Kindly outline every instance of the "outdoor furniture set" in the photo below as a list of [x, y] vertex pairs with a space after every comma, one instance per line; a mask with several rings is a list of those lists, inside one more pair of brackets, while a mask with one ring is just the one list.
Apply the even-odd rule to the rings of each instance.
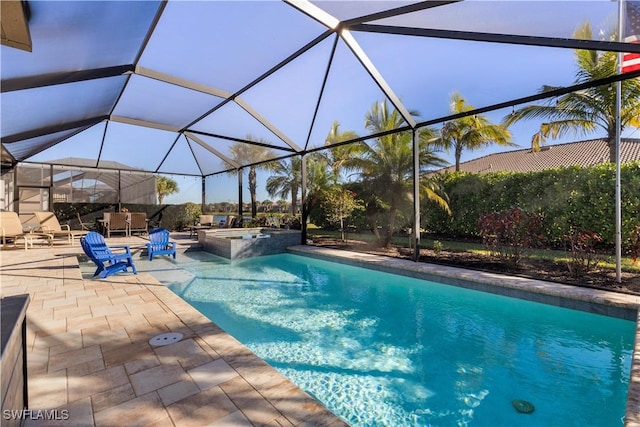
[[139, 213], [135, 212], [130, 213], [124, 212], [105, 212], [103, 215], [103, 219], [99, 221], [107, 238], [110, 238], [112, 233], [122, 233], [126, 236], [131, 236], [131, 234], [137, 232], [145, 235], [148, 231], [148, 221], [146, 213], [142, 212]]

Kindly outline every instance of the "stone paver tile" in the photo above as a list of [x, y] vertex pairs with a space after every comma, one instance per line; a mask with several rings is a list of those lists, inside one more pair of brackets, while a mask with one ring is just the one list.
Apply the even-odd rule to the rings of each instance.
[[99, 393], [95, 394], [91, 397], [94, 412], [102, 411], [125, 402], [137, 398], [130, 383], [127, 383]]
[[45, 337], [53, 334], [57, 334], [66, 332], [67, 321], [66, 319], [50, 320], [45, 322], [32, 320], [34, 319], [32, 318], [39, 315], [35, 315], [29, 316], [28, 314], [27, 321], [28, 329], [36, 333], [37, 337]]
[[137, 342], [116, 346], [103, 346], [103, 353], [106, 366], [121, 365], [138, 359], [147, 358], [153, 354], [153, 351], [150, 345], [144, 341], [137, 341]]
[[67, 345], [71, 348], [76, 349], [82, 347], [82, 334], [78, 331], [72, 331], [70, 332], [62, 332], [54, 334], [53, 333], [41, 335], [38, 331], [36, 334], [36, 338], [34, 344], [34, 349], [43, 348], [59, 347], [63, 345]]
[[162, 315], [166, 314], [168, 312], [156, 301], [149, 302], [144, 302], [141, 304], [125, 303], [126, 307], [132, 312], [141, 313], [147, 315], [151, 315], [155, 314]]
[[96, 289], [97, 294], [102, 297], [110, 297], [108, 298], [127, 295], [122, 286], [117, 286], [113, 284], [109, 287], [105, 287], [104, 289]]
[[[156, 393], [149, 393], [116, 406], [94, 413], [96, 427], [110, 427], [123, 425], [132, 426], [152, 426], [157, 427], [170, 426], [174, 426], [169, 416], [160, 399]], [[191, 424], [201, 426], [206, 424], [201, 423], [199, 424]]]
[[90, 398], [86, 398], [57, 408], [52, 412], [52, 408], [37, 408], [30, 405], [34, 414], [37, 414], [37, 411], [47, 411], [47, 416], [53, 417], [50, 419], [38, 418], [37, 415], [32, 418], [26, 418], [23, 427], [88, 427], [93, 426], [93, 415]]
[[71, 402], [87, 396], [91, 396], [114, 388], [123, 385], [128, 384], [129, 380], [127, 374], [122, 366], [116, 366], [91, 374], [79, 377], [69, 377], [69, 401]]
[[90, 307], [86, 306], [78, 307], [59, 309], [54, 309], [53, 315], [53, 319], [57, 319], [78, 317], [82, 316], [91, 315]]
[[269, 423], [281, 416], [282, 414], [250, 385], [243, 378], [238, 376], [234, 379], [220, 385], [223, 390], [252, 423], [257, 425], [261, 425]]
[[124, 365], [127, 372], [130, 375], [137, 373], [141, 371], [146, 370], [159, 365], [160, 363], [157, 357], [154, 353], [150, 352], [149, 354], [139, 354], [135, 360], [127, 361]]
[[48, 368], [49, 372], [53, 372], [70, 367], [98, 359], [102, 359], [102, 353], [99, 346], [92, 346], [50, 355]]
[[270, 423], [266, 426], [270, 427], [296, 427], [295, 425], [288, 420], [285, 416], [281, 416], [276, 419], [271, 423]]
[[188, 377], [183, 369], [178, 364], [173, 364], [169, 365], [160, 365], [137, 373], [130, 376], [131, 383], [137, 396], [140, 396], [180, 381], [189, 379]]
[[147, 321], [151, 326], [162, 327], [169, 330], [166, 326], [168, 324], [172, 324], [177, 323], [182, 321], [172, 313], [158, 312], [153, 312], [151, 313], [143, 313]]
[[209, 423], [209, 427], [252, 427], [254, 426], [245, 416], [241, 411], [236, 411], [210, 424]]
[[79, 330], [84, 332], [86, 329], [97, 330], [104, 329], [109, 327], [107, 320], [105, 316], [101, 316], [97, 317], [93, 317], [81, 320], [77, 318], [69, 319], [68, 324], [68, 331], [74, 331]]
[[131, 341], [129, 336], [124, 328], [116, 329], [111, 328], [111, 332], [109, 336], [109, 340], [104, 341], [100, 344], [102, 348], [105, 352], [111, 349], [131, 344]]
[[49, 354], [49, 350], [46, 348], [31, 350], [27, 355], [28, 371], [28, 376], [35, 375], [39, 375], [46, 374], [48, 370]]
[[53, 298], [42, 301], [42, 309], [44, 310], [52, 308], [59, 309], [78, 307], [77, 301], [75, 297], [61, 297], [57, 298]]
[[232, 368], [222, 359], [218, 359], [211, 362], [188, 371], [189, 375], [202, 391], [212, 387], [217, 386], [238, 376], [238, 373]]
[[133, 325], [142, 325], [142, 327], [150, 328], [150, 325], [142, 314], [135, 313], [127, 315], [122, 316], [122, 315], [115, 316], [108, 315], [107, 319], [111, 328], [115, 329], [120, 328], [129, 327]]
[[213, 387], [206, 390], [188, 397], [167, 407], [169, 413], [176, 426], [199, 426], [208, 425], [225, 417], [239, 410], [219, 387]]
[[73, 290], [71, 287], [65, 286], [65, 295], [68, 297], [74, 297], [79, 300], [81, 298], [89, 297], [89, 298], [98, 296], [97, 295], [96, 291], [92, 289], [85, 289], [83, 282], [80, 282]]
[[82, 329], [82, 344], [86, 347], [93, 345], [102, 345], [104, 349], [105, 347], [112, 348], [115, 342], [120, 342], [125, 343], [129, 342], [129, 336], [124, 330], [120, 329], [112, 330], [106, 324], [107, 320], [105, 319], [105, 325], [94, 326], [90, 328]]
[[263, 391], [263, 395], [288, 419], [297, 425], [304, 421], [310, 423], [317, 422], [317, 425], [326, 425], [330, 421], [335, 420], [335, 416], [322, 405], [292, 383], [288, 382], [272, 389]]
[[103, 316], [126, 315], [130, 315], [130, 312], [124, 304], [108, 305], [101, 304], [97, 305], [91, 305], [91, 312], [94, 317]]
[[257, 390], [262, 393], [263, 390], [269, 390], [284, 384], [289, 383], [288, 379], [272, 368], [265, 362], [252, 353], [239, 357], [227, 360], [229, 364], [253, 386]]
[[28, 379], [29, 406], [33, 408], [39, 408], [52, 409], [67, 404], [67, 377], [65, 371], [59, 371], [55, 373], [33, 376], [30, 375]]
[[204, 350], [192, 339], [182, 339], [184, 340], [165, 346], [155, 347], [154, 351], [162, 363], [169, 363], [185, 359], [192, 355], [204, 353]]
[[118, 304], [127, 305], [129, 309], [137, 306], [145, 304], [144, 300], [137, 295], [131, 295], [127, 292], [125, 295], [121, 295], [113, 296], [109, 298], [112, 304], [116, 305]]
[[84, 363], [83, 363], [67, 368], [67, 375], [70, 377], [74, 376], [78, 377], [98, 372], [105, 369], [104, 359], [100, 358]]
[[167, 386], [160, 389], [157, 392], [165, 406], [168, 406], [187, 397], [200, 392], [201, 391], [196, 384], [191, 381], [184, 380]]

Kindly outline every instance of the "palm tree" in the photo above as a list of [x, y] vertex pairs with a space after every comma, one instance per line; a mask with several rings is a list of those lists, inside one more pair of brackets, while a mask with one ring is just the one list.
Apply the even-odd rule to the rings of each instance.
[[[358, 171], [364, 183], [372, 192], [366, 208], [373, 230], [382, 246], [388, 247], [391, 241], [399, 211], [402, 207], [410, 205], [412, 196], [413, 158], [412, 135], [409, 131], [377, 137], [371, 144], [361, 144], [360, 155], [347, 161], [345, 165]], [[366, 128], [373, 133], [396, 129], [403, 125], [404, 121], [396, 109], [391, 112], [386, 101], [382, 103], [376, 103], [367, 114], [365, 120]], [[420, 151], [419, 155], [420, 177], [429, 168], [435, 166], [444, 166], [446, 162], [434, 154], [432, 148], [433, 130], [426, 128], [418, 134]], [[448, 210], [448, 206], [444, 196], [440, 194], [435, 183], [424, 177], [421, 181], [421, 189], [426, 197]], [[381, 208], [389, 212], [384, 240], [378, 233], [376, 216]], [[418, 115], [413, 111], [411, 115]]]
[[[550, 137], [554, 139], [562, 137], [569, 133], [576, 135], [583, 134], [599, 129], [603, 130], [606, 134], [610, 155], [610, 161], [615, 161], [616, 119], [616, 90], [610, 85], [589, 88], [548, 100], [542, 105], [530, 105], [519, 109], [504, 118], [503, 123], [508, 126], [520, 120], [541, 119], [546, 120], [532, 139], [532, 146], [535, 151]], [[617, 54], [613, 52], [602, 52], [586, 50], [575, 50], [575, 58], [578, 69], [574, 83], [579, 85], [615, 75], [617, 71]], [[640, 79], [635, 78], [622, 81], [620, 119], [621, 131], [628, 127], [640, 128]], [[574, 38], [592, 40], [592, 31], [590, 26], [587, 22], [575, 32]], [[546, 85], [541, 92], [557, 89]]]
[[158, 176], [156, 179], [156, 189], [158, 197], [158, 201], [160, 205], [162, 205], [165, 197], [169, 195], [177, 193], [179, 190], [177, 183], [173, 179], [166, 177], [162, 176]]
[[301, 158], [297, 156], [277, 162], [270, 163], [269, 168], [272, 172], [271, 176], [267, 178], [266, 185], [266, 189], [270, 197], [278, 196], [282, 199], [291, 196], [291, 212], [293, 216], [297, 211], [297, 198], [301, 183]]
[[[263, 146], [249, 143], [237, 142], [230, 147], [231, 158], [241, 165], [251, 163], [262, 162], [275, 156], [272, 150]], [[253, 164], [249, 167], [248, 184], [251, 200], [251, 215], [253, 219], [257, 216], [257, 168], [269, 169], [269, 165], [265, 163], [257, 164]], [[247, 135], [247, 140], [263, 143], [268, 143], [262, 139], [254, 139], [251, 135]], [[243, 173], [241, 169], [235, 173]]]
[[[506, 146], [515, 146], [511, 141], [511, 133], [507, 130], [505, 126], [492, 124], [484, 115], [473, 115], [455, 119], [446, 123], [442, 127], [440, 131], [440, 137], [436, 140], [435, 144], [443, 147], [448, 152], [453, 148], [455, 160], [455, 171], [459, 171], [461, 157], [463, 150], [473, 150], [485, 147], [491, 144], [496, 144]], [[452, 114], [457, 114], [467, 112], [475, 109], [458, 93], [456, 92], [451, 95], [450, 110]]]
[[[360, 148], [360, 144], [355, 143], [351, 144], [343, 145], [324, 150], [321, 155], [331, 169], [334, 176], [334, 183], [337, 183], [340, 179], [342, 171], [349, 159], [356, 155]], [[359, 137], [357, 133], [353, 131], [345, 131], [343, 132], [339, 130], [340, 125], [338, 121], [334, 121], [325, 141], [325, 146], [329, 147], [338, 143], [355, 139]]]

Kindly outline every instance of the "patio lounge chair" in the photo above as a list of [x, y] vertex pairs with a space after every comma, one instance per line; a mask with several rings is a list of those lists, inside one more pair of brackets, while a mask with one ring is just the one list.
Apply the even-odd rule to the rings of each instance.
[[46, 211], [44, 212], [32, 212], [40, 226], [40, 229], [43, 233], [52, 234], [54, 238], [58, 236], [63, 236], [67, 238], [69, 244], [75, 244], [75, 238], [85, 235], [88, 231], [80, 230], [71, 230], [68, 224], [61, 225], [54, 213]]
[[2, 246], [7, 247], [7, 240], [12, 240], [15, 245], [18, 239], [22, 239], [24, 242], [24, 247], [26, 251], [29, 242], [32, 246], [32, 237], [30, 234], [23, 231], [23, 226], [17, 213], [15, 212], [0, 212], [0, 229], [2, 240]]
[[129, 236], [131, 233], [138, 232], [144, 234], [148, 233], [148, 225], [147, 216], [145, 212], [141, 213], [129, 213]]
[[[81, 245], [86, 255], [96, 264], [97, 268], [93, 276], [98, 276], [104, 278], [117, 272], [122, 271], [126, 272], [128, 267], [131, 267], [133, 274], [138, 274], [133, 261], [129, 246], [107, 246], [103, 236], [96, 232], [91, 232], [80, 238]], [[111, 249], [124, 250], [124, 252], [114, 253]]]
[[176, 256], [176, 242], [169, 240], [170, 236], [169, 231], [163, 228], [157, 228], [149, 231], [149, 238], [150, 242], [146, 244], [148, 253], [149, 260], [151, 261], [154, 255], [172, 255], [175, 260]]

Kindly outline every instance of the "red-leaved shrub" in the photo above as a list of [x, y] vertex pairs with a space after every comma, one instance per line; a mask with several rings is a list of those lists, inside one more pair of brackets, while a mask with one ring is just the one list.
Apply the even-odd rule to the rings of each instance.
[[488, 213], [481, 216], [478, 221], [478, 226], [485, 246], [492, 254], [497, 256], [516, 267], [528, 249], [537, 246], [545, 240], [541, 233], [542, 223], [542, 217], [538, 214], [526, 212], [519, 208], [512, 208], [501, 211]]

